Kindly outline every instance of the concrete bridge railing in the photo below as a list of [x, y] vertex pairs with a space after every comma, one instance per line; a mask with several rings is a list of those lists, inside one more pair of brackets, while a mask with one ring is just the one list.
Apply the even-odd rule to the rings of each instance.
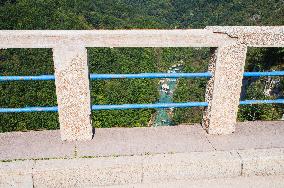
[[[284, 71], [267, 72], [257, 73], [244, 73], [244, 66], [246, 57], [247, 47], [284, 47], [284, 27], [241, 27], [237, 26], [229, 27], [213, 26], [202, 29], [170, 30], [93, 30], [83, 31], [70, 30], [66, 31], [62, 30], [4, 30], [0, 31], [0, 49], [13, 48], [52, 48], [55, 71], [55, 77], [52, 75], [46, 75], [26, 77], [8, 76], [0, 76], [0, 81], [19, 80], [51, 80], [55, 79], [58, 107], [41, 107], [14, 109], [15, 108], [1, 108], [0, 112], [58, 111], [60, 124], [61, 136], [62, 140], [92, 140], [91, 110], [139, 108], [158, 108], [181, 107], [204, 106], [206, 107], [203, 118], [202, 124], [209, 134], [228, 134], [234, 132], [237, 115], [238, 104], [265, 103], [284, 103], [284, 99], [267, 101], [263, 100], [239, 101], [243, 76], [277, 76], [284, 75]], [[95, 79], [130, 78], [199, 77], [209, 77], [208, 83], [205, 96], [206, 102], [171, 103], [169, 104], [141, 104], [109, 105], [91, 105], [89, 84], [90, 76], [88, 69], [87, 51], [85, 47], [210, 47], [212, 54], [207, 73], [190, 73], [172, 74], [152, 73], [121, 75], [90, 75]]]

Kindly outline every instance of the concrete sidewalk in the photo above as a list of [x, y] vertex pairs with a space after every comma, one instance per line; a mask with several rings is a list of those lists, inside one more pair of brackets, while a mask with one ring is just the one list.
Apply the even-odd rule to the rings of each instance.
[[253, 176], [284, 175], [284, 121], [276, 121], [272, 122], [251, 122], [239, 123], [234, 134], [225, 136], [209, 135], [198, 125], [183, 125], [172, 127], [144, 128], [125, 128], [97, 129], [93, 140], [82, 142], [62, 142], [58, 131], [40, 131], [4, 133], [0, 134], [0, 177], [0, 187], [14, 186], [25, 187], [85, 187], [99, 185], [123, 185], [150, 184], [162, 182], [189, 181], [189, 180], [231, 178]]
[[180, 153], [218, 151], [253, 149], [280, 148], [284, 148], [284, 121], [265, 122], [258, 121], [250, 122], [238, 123], [235, 133], [230, 135], [207, 135], [199, 124], [191, 125], [184, 125], [167, 127], [147, 128], [114, 128], [96, 129], [94, 139], [90, 141], [78, 142], [68, 142], [60, 140], [59, 130], [51, 131], [40, 131], [20, 132], [0, 133], [0, 160], [29, 159], [54, 158], [65, 158], [109, 156], [117, 156], [150, 154], [163, 153]]
[[179, 181], [160, 183], [151, 183], [139, 184], [125, 185], [107, 186], [110, 188], [190, 188], [244, 188], [283, 188], [284, 186], [284, 176], [253, 176], [249, 177], [245, 177], [223, 178], [219, 179], [199, 180], [195, 180]]

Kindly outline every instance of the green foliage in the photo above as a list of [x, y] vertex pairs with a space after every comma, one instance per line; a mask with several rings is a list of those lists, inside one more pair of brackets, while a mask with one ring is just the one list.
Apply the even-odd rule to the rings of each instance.
[[[283, 113], [284, 115], [284, 106], [283, 104], [279, 105], [275, 104], [251, 104], [253, 105], [249, 105], [241, 106], [239, 109], [238, 117], [240, 121], [250, 120], [248, 121], [261, 120], [271, 120], [280, 119], [282, 115]], [[263, 83], [264, 79], [260, 79], [255, 82], [249, 87], [248, 87], [246, 95], [246, 99], [250, 100], [250, 99], [254, 100], [255, 99], [268, 99], [266, 100], [272, 99], [276, 99], [273, 97], [269, 97], [264, 95], [264, 85]]]
[[[72, 3], [77, 1], [63, 0], [36, 0], [18, 0], [16, 4], [7, 3], [3, 6], [0, 7], [0, 28], [3, 29], [32, 29], [30, 30], [37, 29], [91, 29], [90, 25], [82, 14], [77, 13], [74, 9], [77, 6]], [[75, 3], [80, 5], [80, 2]]]
[[[156, 72], [155, 65], [154, 53], [153, 49], [147, 48], [146, 49], [136, 48], [129, 49], [123, 48], [112, 49], [106, 48], [90, 48], [88, 51], [90, 72], [95, 73], [129, 73], [152, 72]], [[93, 104], [110, 104], [145, 103], [152, 103], [156, 102], [158, 93], [156, 88], [157, 84], [155, 80], [143, 79], [128, 80], [124, 79], [120, 80], [100, 81], [91, 81], [91, 95]], [[101, 127], [124, 126], [146, 126], [154, 110], [127, 110], [125, 111], [99, 111], [93, 113], [93, 121], [95, 125]]]
[[249, 48], [248, 53], [246, 67], [245, 66], [246, 71], [256, 71], [275, 70], [284, 70], [284, 62], [283, 64], [284, 58], [283, 60], [284, 54], [284, 48]]
[[[205, 91], [207, 80], [205, 79], [192, 80], [180, 79], [178, 85], [178, 87], [174, 95], [175, 101], [176, 102], [200, 102], [204, 101]], [[175, 109], [174, 111], [174, 115], [173, 119], [175, 124], [188, 123], [197, 123], [201, 122], [203, 108], [199, 107], [194, 107], [196, 108], [183, 108]]]
[[[245, 68], [246, 71], [263, 71], [284, 70], [284, 53], [283, 48], [249, 48], [248, 53], [247, 60]], [[254, 104], [250, 105], [240, 106], [238, 116], [239, 121], [251, 120], [271, 120], [280, 119], [284, 111], [284, 106], [281, 104]], [[270, 85], [265, 81], [269, 78], [265, 77], [259, 79], [251, 78], [247, 78], [249, 85], [245, 88], [246, 94], [244, 99], [250, 100], [251, 99], [274, 99], [278, 97], [283, 98], [284, 96], [284, 81], [283, 77], [273, 77], [273, 79], [279, 79], [279, 83], [277, 84], [278, 90], [278, 96], [274, 96], [272, 95], [268, 96], [264, 94], [265, 89], [265, 85]]]
[[176, 1], [172, 1], [172, 6], [174, 6], [175, 14], [171, 14], [170, 19], [175, 25], [175, 27], [182, 28], [189, 27], [194, 28], [198, 28], [207, 26], [212, 25], [283, 25], [284, 21], [284, 5], [283, 1], [279, 0], [257, 0], [259, 1], [251, 0], [186, 0], [180, 0]]
[[[204, 101], [205, 91], [207, 79], [179, 79], [177, 88], [174, 94], [174, 102], [200, 102]], [[209, 60], [209, 48], [202, 48], [198, 49], [190, 49], [191, 55], [189, 59], [183, 58], [183, 62], [185, 66], [184, 68], [184, 72], [206, 72]], [[201, 122], [203, 108], [180, 108], [174, 110], [173, 120], [175, 124], [188, 123], [197, 123]], [[183, 57], [180, 54], [179, 57]], [[188, 53], [183, 53], [184, 54], [190, 54]]]
[[[0, 29], [82, 29], [122, 29], [145, 28], [202, 28], [208, 25], [284, 25], [284, 4], [282, 0], [235, 0], [231, 1], [227, 0], [164, 0], [158, 1], [152, 0], [36, 0], [1, 0], [0, 5]], [[130, 49], [122, 48], [88, 48], [90, 73], [129, 73], [152, 72], [166, 72], [171, 65], [182, 62], [185, 66], [185, 72], [206, 72], [209, 59], [208, 54], [208, 49], [168, 48], [134, 48]], [[158, 80], [129, 80], [91, 81], [91, 95], [93, 104], [151, 103], [155, 103], [158, 99]], [[0, 107], [57, 106], [54, 81], [36, 81], [26, 82], [0, 82]], [[53, 74], [52, 50], [48, 49], [9, 49], [0, 51], [0, 75], [30, 75]], [[31, 113], [5, 114], [1, 113], [0, 118], [0, 132], [6, 131], [40, 129], [54, 129], [59, 127], [57, 113]], [[110, 111], [93, 111], [93, 125], [97, 127], [130, 126], [146, 126], [155, 110], [142, 110]], [[284, 70], [283, 58], [284, 54], [283, 48], [271, 48], [269, 49], [253, 49], [249, 50], [246, 67], [247, 71]], [[198, 101], [204, 101], [206, 80], [200, 79], [193, 80], [189, 79], [180, 79], [174, 98], [175, 102]], [[239, 120], [278, 119], [283, 112], [283, 105], [253, 105], [240, 107]], [[181, 123], [200, 122], [202, 109], [175, 109], [174, 122]], [[263, 99], [268, 97], [263, 96], [263, 79], [249, 84], [246, 99]], [[279, 88], [283, 91], [279, 95], [283, 97], [284, 83], [282, 78]]]

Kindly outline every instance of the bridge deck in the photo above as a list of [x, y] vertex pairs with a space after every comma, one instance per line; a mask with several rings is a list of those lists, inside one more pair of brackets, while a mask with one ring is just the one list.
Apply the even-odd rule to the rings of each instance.
[[235, 133], [230, 135], [207, 135], [199, 124], [191, 125], [184, 125], [168, 127], [146, 128], [101, 128], [96, 129], [94, 137], [91, 141], [82, 141], [74, 142], [60, 141], [60, 135], [59, 130], [47, 131], [14, 132], [4, 133], [0, 133], [0, 160], [27, 159], [50, 158], [61, 158], [66, 157], [70, 158], [92, 156], [117, 156], [165, 153], [175, 153], [200, 152], [219, 150], [260, 149], [265, 148], [284, 148], [284, 121], [257, 121], [253, 122], [243, 122], [237, 124]]
[[284, 175], [284, 121], [276, 121], [272, 122], [250, 122], [238, 123], [236, 131], [233, 135], [207, 135], [200, 125], [183, 125], [172, 127], [144, 128], [123, 128], [97, 129], [93, 140], [82, 142], [72, 142], [60, 141], [59, 131], [37, 131], [4, 133], [0, 134], [0, 181], [0, 187], [14, 185], [20, 187], [54, 187], [58, 186], [69, 187], [84, 187], [100, 185], [119, 185], [163, 182], [164, 184], [168, 181], [205, 179], [228, 178], [252, 176]]

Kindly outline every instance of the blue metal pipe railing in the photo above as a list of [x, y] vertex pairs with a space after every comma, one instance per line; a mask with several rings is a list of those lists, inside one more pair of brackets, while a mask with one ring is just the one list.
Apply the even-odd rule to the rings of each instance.
[[[90, 79], [93, 80], [97, 80], [116, 79], [129, 79], [146, 78], [150, 79], [159, 78], [194, 78], [207, 77], [211, 77], [211, 73], [207, 72], [203, 72], [205, 73], [150, 73], [130, 74], [90, 74]], [[34, 81], [43, 80], [55, 80], [55, 79], [54, 75], [42, 75], [38, 76], [0, 76], [0, 81], [27, 81], [36, 80]]]
[[147, 104], [131, 104], [113, 105], [94, 105], [92, 106], [92, 110], [115, 110], [134, 109], [143, 109], [148, 108], [146, 109], [153, 108], [153, 109], [160, 108], [177, 108], [196, 107], [204, 107], [208, 106], [208, 103], [206, 102], [187, 102], [183, 103], [165, 103]]
[[254, 77], [269, 76], [284, 76], [284, 71], [273, 71], [269, 72], [246, 72], [244, 73], [244, 77]]
[[[166, 103], [146, 104], [132, 104], [112, 105], [92, 105], [92, 110], [117, 110], [136, 109], [140, 109], [151, 108], [155, 109], [160, 108], [176, 108], [197, 107], [204, 107], [208, 106], [208, 102], [187, 102], [183, 103]], [[30, 112], [57, 112], [59, 107], [55, 106], [53, 107], [34, 107], [14, 108], [0, 108], [0, 113], [9, 113]], [[278, 99], [274, 100], [250, 100], [240, 101], [240, 105], [255, 104], [265, 104], [269, 103], [280, 104], [284, 104], [284, 99]]]
[[134, 79], [145, 78], [149, 79], [162, 78], [194, 78], [207, 77], [211, 77], [211, 73], [209, 72], [205, 72], [201, 73], [149, 73], [131, 74], [91, 74], [90, 77], [91, 80], [110, 79]]
[[[145, 78], [149, 79], [160, 78], [200, 78], [204, 77], [205, 78], [210, 78], [212, 73], [208, 72], [204, 72], [202, 73], [150, 73], [130, 74], [90, 74], [90, 79], [93, 80], [117, 79], [132, 79]], [[54, 75], [41, 75], [37, 76], [0, 76], [0, 81], [32, 81], [30, 80], [37, 81], [42, 81], [53, 80], [55, 79]], [[272, 76], [284, 76], [284, 71], [274, 71], [270, 72], [246, 72], [244, 73], [244, 77], [251, 77]]]
[[56, 112], [58, 111], [58, 107], [56, 106], [52, 107], [32, 107], [16, 108], [0, 108], [0, 113], [15, 113], [32, 112]]
[[250, 100], [240, 101], [240, 105], [256, 104], [274, 104], [272, 103], [277, 104], [284, 104], [284, 99], [277, 99], [273, 100]]
[[[91, 74], [90, 77], [92, 80], [109, 79], [126, 79], [147, 78], [151, 79], [156, 78], [194, 78], [207, 77], [205, 78], [211, 77], [211, 72], [204, 72], [202, 73], [151, 73], [129, 74]], [[129, 109], [158, 108], [175, 108], [198, 107], [204, 107], [208, 106], [208, 102], [186, 102], [184, 103], [167, 103], [145, 104], [133, 104], [111, 105], [92, 105], [92, 110], [120, 110]], [[53, 107], [35, 107], [13, 108], [0, 108], [0, 113], [7, 113], [30, 112], [57, 112], [59, 107], [55, 106]], [[34, 81], [41, 80], [53, 80], [55, 79], [54, 75], [42, 75], [38, 76], [0, 76], [0, 81], [23, 81], [36, 80]], [[244, 75], [246, 77], [274, 76], [284, 76], [284, 71], [273, 71], [271, 72], [245, 72]], [[284, 104], [284, 99], [277, 99], [275, 100], [250, 100], [240, 101], [240, 105], [255, 104], [260, 104], [275, 103]]]
[[55, 80], [55, 76], [53, 75], [40, 75], [38, 76], [0, 76], [0, 81], [42, 81]]

